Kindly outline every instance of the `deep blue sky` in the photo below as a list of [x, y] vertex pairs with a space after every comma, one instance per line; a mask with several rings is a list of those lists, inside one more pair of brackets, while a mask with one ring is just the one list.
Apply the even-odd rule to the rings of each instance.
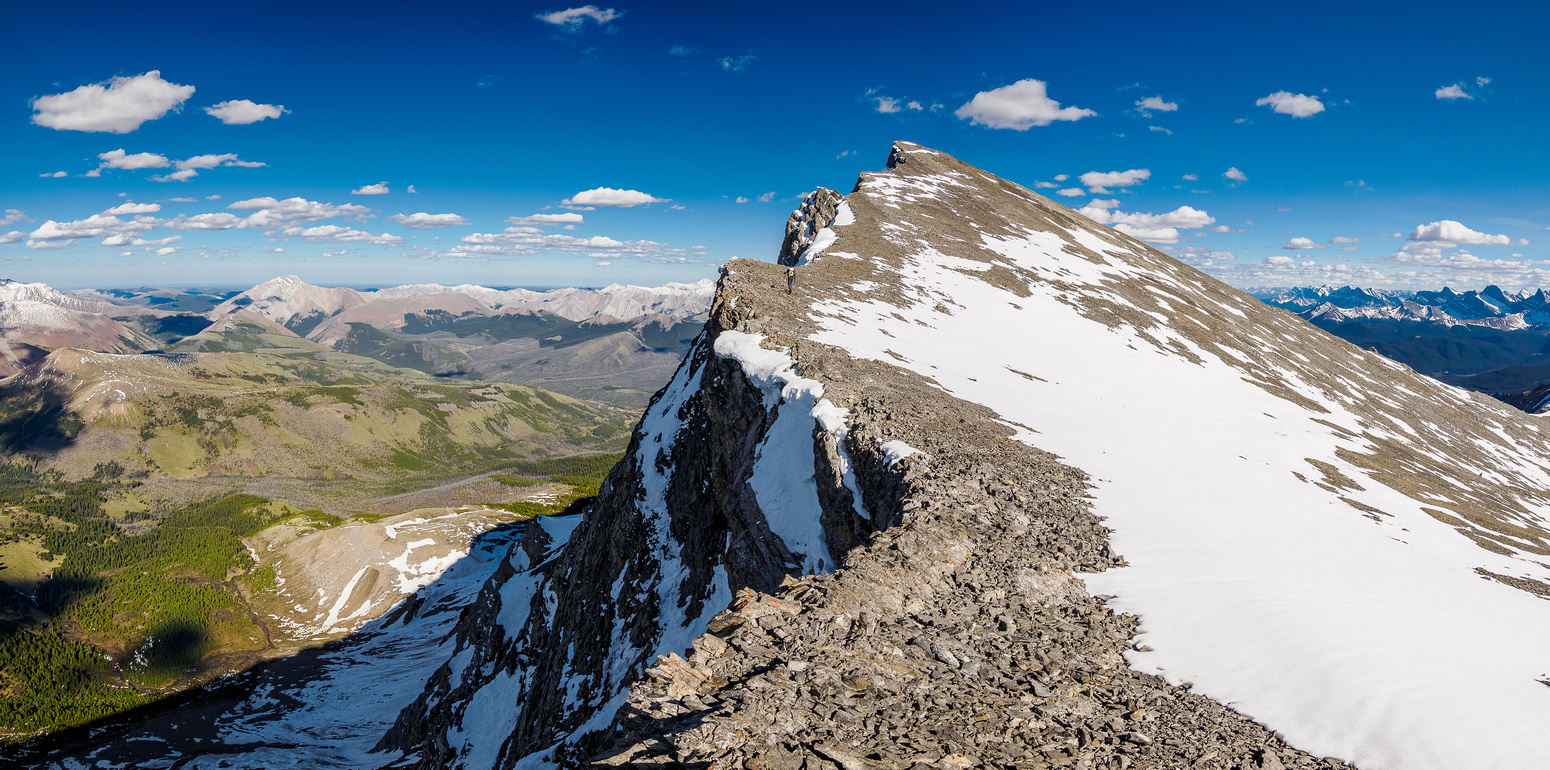
[[[540, 19], [569, 5], [309, 4], [27, 4], [6, 9], [7, 45], [0, 50], [0, 202], [0, 222], [0, 274], [61, 286], [246, 285], [288, 272], [327, 286], [420, 282], [543, 285], [650, 284], [707, 277], [730, 256], [772, 258], [795, 198], [818, 184], [848, 191], [859, 171], [881, 168], [892, 139], [918, 141], [1020, 183], [1109, 221], [1240, 286], [1335, 283], [1411, 288], [1547, 285], [1550, 233], [1550, 55], [1542, 41], [1550, 11], [1536, 3], [1254, 4], [985, 4], [943, 11], [941, 4], [603, 3], [573, 26]], [[123, 134], [49, 126], [48, 96], [157, 71], [161, 88], [195, 87], [174, 109]], [[1031, 79], [1044, 83], [1049, 100], [1097, 113], [1018, 130], [954, 115], [978, 95]], [[661, 202], [580, 211], [582, 223], [503, 235], [508, 217], [566, 213], [563, 201], [595, 187], [637, 191]], [[245, 219], [263, 207], [227, 207], [264, 196], [304, 202], [228, 229], [182, 230], [177, 217], [221, 212]], [[204, 109], [232, 99], [285, 107], [280, 117], [227, 126]], [[81, 222], [127, 201], [161, 206], [134, 232]], [[188, 181], [151, 181], [192, 156], [226, 154], [267, 166], [198, 168]], [[98, 168], [102, 154], [117, 150], [166, 157], [164, 168]], [[1079, 175], [1145, 169], [1146, 179], [1092, 194]], [[1277, 94], [1316, 98], [1323, 109], [1301, 118], [1255, 101]], [[465, 224], [410, 230], [390, 217], [419, 213], [460, 216]], [[1152, 98], [1175, 108], [1140, 112], [1136, 103]], [[351, 194], [384, 181], [387, 195]], [[318, 204], [365, 206], [334, 215]]]

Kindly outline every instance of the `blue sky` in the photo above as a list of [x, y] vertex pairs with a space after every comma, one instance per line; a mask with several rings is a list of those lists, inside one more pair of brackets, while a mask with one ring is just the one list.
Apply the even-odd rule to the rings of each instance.
[[818, 184], [848, 191], [860, 171], [880, 169], [893, 139], [923, 143], [1044, 193], [1240, 286], [1346, 284], [1400, 288], [1550, 287], [1550, 56], [1542, 39], [1550, 13], [1541, 3], [1336, 3], [1254, 7], [1241, 3], [978, 4], [969, 11], [935, 4], [674, 3], [443, 5], [380, 3], [158, 4], [148, 7], [60, 2], [8, 7], [0, 68], [0, 275], [61, 286], [245, 286], [288, 272], [324, 286], [470, 282], [506, 286], [645, 284], [710, 277], [731, 256], [772, 259], [794, 201]]

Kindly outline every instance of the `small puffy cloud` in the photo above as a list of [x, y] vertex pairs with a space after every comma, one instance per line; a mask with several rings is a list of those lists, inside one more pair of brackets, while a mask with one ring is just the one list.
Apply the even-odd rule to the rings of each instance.
[[1069, 179], [1071, 177], [1067, 174], [1057, 174], [1053, 179], [1057, 182], [1063, 182]]
[[558, 225], [569, 225], [580, 224], [584, 222], [584, 215], [577, 213], [563, 213], [559, 214], [538, 214], [522, 217], [513, 216], [504, 220], [509, 224], [521, 227], [542, 227]]
[[759, 202], [766, 203], [773, 201], [776, 197], [777, 193], [774, 191], [770, 191], [758, 196], [757, 199]]
[[1025, 79], [1010, 85], [979, 93], [955, 111], [957, 118], [970, 120], [971, 124], [996, 129], [1008, 129], [1024, 131], [1034, 126], [1045, 126], [1055, 121], [1073, 121], [1098, 114], [1092, 110], [1075, 107], [1062, 108], [1059, 103], [1047, 97], [1045, 81]]
[[1248, 180], [1247, 174], [1235, 167], [1230, 167], [1227, 171], [1223, 172], [1222, 177], [1232, 182], [1242, 183]]
[[101, 213], [108, 216], [143, 214], [150, 214], [159, 212], [162, 208], [160, 204], [152, 203], [141, 204], [132, 202], [127, 202], [107, 210]]
[[13, 231], [6, 233], [0, 233], [0, 244], [6, 244], [20, 242], [27, 238], [27, 233], [20, 231]]
[[1210, 232], [1215, 233], [1228, 233], [1232, 232], [1231, 227], [1224, 225], [1218, 225], [1210, 228]]
[[1317, 244], [1309, 238], [1305, 237], [1293, 237], [1279, 248], [1289, 250], [1306, 250], [1327, 248], [1325, 246]]
[[1524, 238], [1519, 238], [1514, 245], [1523, 246], [1531, 245], [1531, 243], [1528, 239]]
[[1255, 102], [1256, 106], [1270, 106], [1275, 113], [1290, 115], [1295, 118], [1306, 118], [1326, 110], [1325, 106], [1316, 95], [1312, 96], [1280, 91], [1259, 99]]
[[1087, 195], [1086, 191], [1081, 188], [1065, 188], [1057, 191], [1057, 194], [1066, 197], [1077, 197]]
[[48, 128], [89, 132], [129, 133], [150, 120], [154, 120], [177, 108], [195, 92], [195, 87], [175, 84], [162, 79], [159, 72], [154, 70], [134, 77], [116, 77], [101, 83], [82, 86], [67, 93], [37, 97], [30, 105], [35, 112], [31, 122]]
[[725, 71], [730, 72], [743, 72], [750, 63], [758, 58], [750, 54], [736, 57], [724, 57], [718, 61], [719, 66]]
[[410, 194], [416, 194], [417, 192], [414, 185], [412, 184], [407, 186], [406, 192]]
[[608, 261], [599, 261], [595, 263], [595, 266], [600, 267], [608, 267], [612, 265], [612, 262]]
[[408, 229], [422, 230], [435, 229], [470, 224], [463, 216], [454, 213], [438, 214], [431, 214], [424, 212], [410, 214], [397, 214], [391, 217], [392, 221]]
[[367, 185], [354, 189], [349, 192], [353, 195], [382, 195], [390, 193], [388, 182], [384, 181], [375, 184]]
[[34, 220], [27, 216], [23, 210], [17, 209], [6, 209], [3, 216], [0, 216], [0, 227], [1, 227], [24, 221], [32, 224]]
[[183, 251], [183, 247], [165, 247], [156, 250], [156, 255], [159, 256], [169, 256], [168, 255]]
[[353, 204], [338, 205], [311, 201], [298, 197], [279, 200], [269, 196], [235, 202], [227, 208], [256, 211], [246, 219], [245, 227], [263, 227], [275, 224], [311, 222], [340, 216], [361, 217], [370, 212], [369, 207]]
[[1186, 181], [1198, 181], [1198, 175], [1194, 174], [1186, 174], [1182, 175], [1182, 179]]
[[276, 247], [269, 253], [282, 253], [286, 250], [282, 247]]
[[87, 238], [105, 238], [115, 235], [135, 234], [154, 229], [161, 224], [162, 220], [147, 216], [136, 216], [129, 221], [120, 220], [116, 215], [98, 214], [85, 219], [73, 221], [61, 222], [49, 220], [28, 235], [31, 240], [39, 242], [53, 242]]
[[739, 204], [751, 202], [751, 199], [743, 196], [739, 196], [735, 198], [735, 202]]
[[101, 245], [108, 246], [160, 247], [165, 246], [182, 241], [185, 237], [181, 235], [175, 235], [160, 239], [150, 240], [120, 234], [103, 239]]
[[1492, 78], [1483, 76], [1481, 76], [1476, 78], [1477, 86], [1484, 86], [1492, 82]]
[[122, 148], [97, 155], [100, 161], [99, 169], [104, 168], [130, 170], [137, 170], [153, 168], [162, 168], [171, 165], [169, 159], [165, 156], [148, 152], [129, 154]]
[[1112, 187], [1129, 187], [1149, 178], [1151, 174], [1148, 169], [1133, 169], [1126, 171], [1120, 171], [1102, 172], [1092, 171], [1082, 174], [1079, 178], [1082, 184], [1086, 186], [1089, 192], [1096, 194], [1106, 194], [1110, 192], [1107, 188]]
[[207, 200], [218, 200], [222, 197], [217, 194], [206, 195], [205, 198]]
[[1058, 185], [1052, 182], [1036, 181], [1034, 184], [1035, 189], [1053, 189], [1058, 187]]
[[1347, 236], [1334, 236], [1329, 242], [1336, 245], [1351, 244], [1360, 242], [1362, 238]]
[[1150, 117], [1150, 113], [1154, 111], [1170, 112], [1178, 110], [1178, 103], [1164, 101], [1160, 96], [1154, 96], [1135, 102], [1135, 110], [1144, 116]]
[[602, 9], [589, 5], [552, 12], [536, 14], [535, 18], [547, 24], [553, 25], [569, 32], [579, 31], [588, 21], [601, 25], [605, 25], [621, 17], [624, 13], [613, 9]]
[[1117, 209], [1118, 201], [1093, 201], [1078, 211], [1095, 222], [1108, 225], [1125, 234], [1146, 242], [1170, 244], [1179, 241], [1179, 229], [1200, 230], [1215, 224], [1216, 220], [1205, 211], [1186, 206], [1161, 214], [1121, 212]]
[[387, 233], [377, 234], [336, 225], [321, 225], [308, 228], [290, 227], [277, 234], [286, 238], [298, 238], [315, 243], [362, 243], [372, 245], [394, 246], [404, 242], [404, 237]]
[[1444, 243], [1466, 245], [1509, 245], [1512, 239], [1505, 235], [1492, 235], [1475, 231], [1459, 222], [1451, 220], [1443, 220], [1415, 227], [1408, 237], [1410, 241]]
[[901, 110], [898, 99], [882, 96], [877, 96], [872, 98], [877, 102], [876, 111], [883, 114], [899, 113]]
[[1215, 250], [1200, 246], [1192, 246], [1176, 247], [1163, 245], [1159, 247], [1164, 252], [1184, 263], [1199, 267], [1209, 267], [1218, 262], [1236, 260], [1236, 255], [1230, 251]]
[[589, 206], [620, 207], [627, 208], [645, 204], [663, 202], [669, 199], [659, 199], [641, 191], [601, 187], [580, 192], [561, 202], [567, 206]]
[[1455, 84], [1439, 88], [1435, 92], [1435, 97], [1440, 100], [1469, 99], [1473, 100], [1473, 97], [1464, 91], [1461, 84]]
[[166, 227], [176, 230], [193, 231], [208, 231], [238, 229], [246, 226], [244, 219], [233, 214], [225, 212], [217, 212], [187, 216], [181, 215], [167, 222]]
[[182, 169], [168, 174], [151, 176], [149, 181], [166, 182], [185, 182], [198, 175], [198, 171], [194, 169]]
[[278, 119], [285, 111], [283, 105], [260, 104], [244, 99], [225, 101], [204, 109], [206, 113], [218, 119], [223, 123], [229, 125], [242, 125], [254, 123], [266, 119]]
[[197, 198], [187, 197], [173, 197], [166, 199], [172, 202], [186, 203], [190, 203], [197, 202]]
[[68, 172], [64, 171], [58, 171], [56, 172], [39, 174], [39, 178], [61, 178], [68, 177]]

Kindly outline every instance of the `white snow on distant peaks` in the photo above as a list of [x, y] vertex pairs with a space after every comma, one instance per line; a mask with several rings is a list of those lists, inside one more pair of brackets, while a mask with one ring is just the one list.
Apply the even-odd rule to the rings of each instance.
[[893, 440], [881, 444], [879, 448], [884, 452], [884, 460], [887, 467], [891, 469], [905, 459], [911, 456], [921, 454], [920, 450], [914, 448], [899, 440]]
[[371, 295], [380, 298], [392, 298], [416, 295], [446, 293], [465, 294], [499, 311], [544, 311], [576, 322], [604, 314], [626, 319], [657, 313], [682, 318], [708, 311], [715, 289], [715, 282], [709, 278], [690, 283], [671, 282], [655, 287], [614, 284], [600, 289], [565, 288], [547, 291], [520, 289], [500, 290], [474, 285], [443, 286], [436, 284], [415, 284], [383, 289]]
[[816, 424], [837, 437], [843, 473], [859, 514], [865, 516], [844, 444], [846, 411], [823, 398], [824, 388], [820, 382], [799, 376], [790, 355], [761, 347], [762, 335], [723, 330], [716, 339], [713, 349], [718, 356], [737, 360], [749, 380], [762, 391], [766, 410], [776, 410], [776, 417], [757, 449], [754, 471], [748, 482], [771, 530], [783, 540], [789, 550], [800, 557], [804, 574], [833, 570], [836, 564], [828, 549], [820, 519], [822, 513], [817, 492], [813, 435]]
[[[1360, 353], [1337, 359], [1298, 342], [1318, 333], [1293, 319], [1250, 321], [1250, 305], [1202, 299], [1203, 279], [1111, 232], [1077, 221], [1072, 230], [989, 237], [983, 243], [1011, 267], [1041, 275], [1024, 298], [965, 273], [952, 256], [921, 245], [898, 271], [905, 301], [834, 299], [814, 306], [815, 340], [932, 378], [953, 396], [988, 407], [1017, 428], [1016, 439], [1058, 455], [1094, 478], [1094, 506], [1127, 566], [1084, 577], [1092, 593], [1114, 595], [1111, 606], [1142, 619], [1132, 665], [1216, 699], [1284, 734], [1290, 743], [1315, 755], [1340, 757], [1368, 770], [1493, 770], [1546, 767], [1550, 740], [1550, 607], [1544, 600], [1476, 574], [1476, 567], [1550, 583], [1550, 569], [1528, 548], [1509, 554], [1489, 552], [1423, 511], [1430, 500], [1412, 498], [1345, 458], [1376, 451], [1368, 436], [1422, 449], [1442, 466], [1523, 491], [1508, 514], [1542, 530], [1550, 514], [1536, 490], [1550, 489], [1550, 450], [1515, 429], [1532, 420]], [[1182, 313], [1142, 332], [1125, 323], [1107, 325], [1082, 314], [1091, 302], [1123, 302], [1117, 283], [1152, 295], [1163, 309], [1200, 301], [1207, 313], [1242, 324], [1251, 341], [1204, 349], [1168, 325], [1196, 323]], [[776, 381], [798, 408], [819, 396], [749, 339], [722, 334], [716, 352], [740, 358], [755, 381]], [[950, 193], [951, 179], [879, 173], [857, 191], [883, 204]], [[1316, 407], [1279, 397], [1248, 381], [1247, 360], [1271, 360], [1269, 377]], [[1310, 460], [1329, 465], [1362, 488], [1337, 490], [1298, 479], [1321, 474]], [[1443, 407], [1469, 416], [1441, 426], [1425, 419]], [[1382, 411], [1394, 429], [1357, 413], [1357, 407]], [[787, 481], [788, 506], [811, 506]], [[1073, 244], [1104, 256], [1084, 259]]]

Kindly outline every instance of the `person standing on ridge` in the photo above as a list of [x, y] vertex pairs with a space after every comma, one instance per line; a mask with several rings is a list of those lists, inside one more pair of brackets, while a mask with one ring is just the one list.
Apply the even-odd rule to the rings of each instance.
[[788, 294], [792, 293], [796, 272], [794, 266], [788, 266], [786, 269], [787, 291]]

